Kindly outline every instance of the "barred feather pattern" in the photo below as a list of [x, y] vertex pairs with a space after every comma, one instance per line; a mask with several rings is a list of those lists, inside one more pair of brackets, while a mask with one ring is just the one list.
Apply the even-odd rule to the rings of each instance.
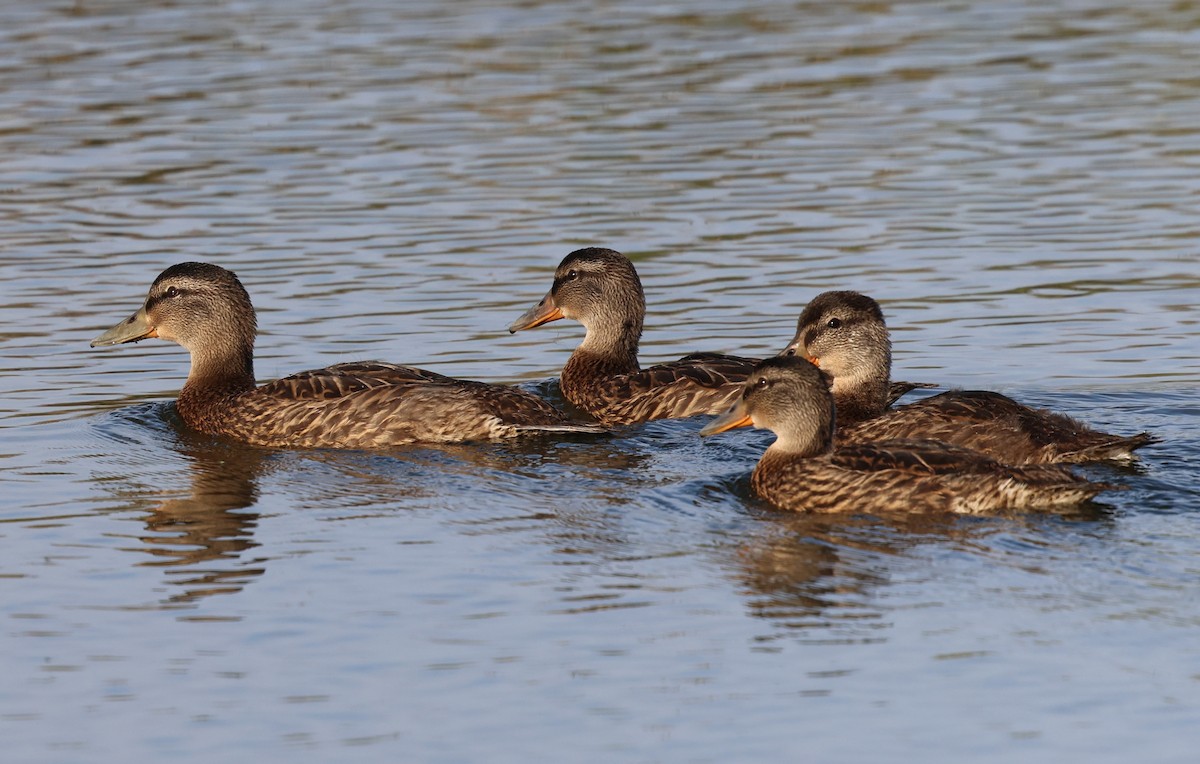
[[[729, 407], [740, 393], [743, 383], [759, 360], [713, 353], [695, 353], [678, 360], [643, 369], [617, 372], [605, 371], [605, 362], [578, 351], [564, 368], [561, 378], [562, 393], [569, 400], [607, 426], [616, 426], [659, 419], [682, 418], [704, 414], [719, 414]], [[914, 389], [935, 387], [929, 384], [898, 381], [890, 384], [889, 405]]]
[[185, 385], [176, 405], [182, 418], [194, 429], [262, 446], [312, 448], [380, 448], [415, 443], [444, 443], [508, 438], [531, 432], [605, 432], [598, 426], [574, 422], [546, 401], [530, 393], [510, 387], [456, 379], [417, 368], [377, 362], [358, 362], [302, 372], [247, 391], [222, 392], [219, 388]]
[[1070, 417], [1043, 409], [1033, 409], [994, 391], [951, 391], [888, 411], [874, 418], [840, 427], [837, 435], [842, 442], [880, 441], [901, 438], [925, 438], [943, 441], [974, 449], [1002, 462], [1014, 464], [1079, 463], [1101, 460], [1125, 460], [1133, 458], [1133, 450], [1155, 441], [1149, 433], [1126, 436], [1118, 436], [1093, 429]]
[[801, 314], [794, 339], [784, 353], [796, 353], [817, 361], [822, 369], [833, 375], [839, 439], [857, 441], [915, 437], [943, 440], [976, 449], [1004, 462], [1026, 464], [1133, 459], [1133, 451], [1155, 440], [1148, 432], [1123, 437], [1095, 430], [1063, 415], [1026, 406], [997, 393], [980, 391], [952, 391], [895, 409], [889, 408], [895, 399], [898, 383], [888, 382], [891, 371], [891, 342], [880, 305], [868, 296], [852, 291], [827, 291], [815, 297]]
[[540, 397], [509, 387], [455, 379], [422, 369], [375, 361], [345, 363], [300, 373], [257, 387], [252, 362], [258, 322], [248, 293], [234, 273], [214, 264], [187, 262], [168, 267], [155, 279], [140, 309], [92, 341], [93, 346], [130, 343], [153, 336], [176, 342], [188, 350], [193, 364], [176, 404], [180, 417], [196, 430], [253, 444], [274, 447], [381, 448], [419, 442], [443, 443], [506, 438], [528, 432], [604, 432], [598, 425], [575, 423]]
[[675, 361], [642, 369], [614, 371], [606, 368], [606, 359], [583, 351], [575, 351], [561, 374], [561, 386], [564, 396], [575, 405], [592, 415], [603, 425], [614, 426], [670, 418], [683, 418], [701, 414], [716, 414], [726, 410], [740, 394], [744, 383], [757, 360], [712, 353], [695, 353]]
[[974, 514], [1075, 505], [1116, 486], [1090, 482], [1061, 465], [1008, 466], [964, 448], [928, 440], [895, 440], [882, 442], [850, 444], [821, 455], [802, 458], [768, 449], [752, 474], [751, 486], [758, 495], [784, 509], [819, 513], [856, 512], [873, 513], [944, 512]]

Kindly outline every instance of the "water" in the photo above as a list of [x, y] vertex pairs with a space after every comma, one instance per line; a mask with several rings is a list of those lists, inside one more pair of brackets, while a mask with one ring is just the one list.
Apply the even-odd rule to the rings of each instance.
[[[759, 760], [1190, 761], [1200, 696], [1197, 487], [1200, 359], [1198, 236], [1200, 10], [1190, 3], [719, 3], [255, 3], [81, 2], [0, 7], [0, 542], [0, 732], [11, 761], [296, 761]], [[745, 477], [769, 437], [745, 431], [701, 443], [695, 421], [648, 423], [611, 439], [575, 438], [379, 453], [261, 451], [194, 435], [168, 406], [187, 372], [184, 352], [163, 341], [91, 351], [86, 342], [133, 310], [160, 269], [184, 259], [214, 261], [239, 272], [259, 309], [258, 373], [264, 380], [337, 361], [379, 357], [465, 377], [520, 383], [545, 392], [582, 333], [567, 321], [510, 337], [503, 327], [543, 294], [560, 257], [583, 244], [610, 245], [635, 257], [651, 304], [642, 356], [651, 362], [702, 349], [763, 356], [784, 346], [805, 301], [826, 288], [857, 288], [883, 300], [896, 341], [897, 377], [1003, 391], [1121, 433], [1151, 430], [1163, 438], [1133, 468], [1088, 467], [1087, 474], [1130, 487], [1069, 514], [980, 518], [794, 517], [752, 499]]]

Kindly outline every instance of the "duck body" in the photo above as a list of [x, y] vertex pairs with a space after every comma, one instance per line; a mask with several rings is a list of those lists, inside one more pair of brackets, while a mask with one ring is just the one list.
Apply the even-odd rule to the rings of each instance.
[[560, 381], [562, 392], [567, 399], [605, 425], [612, 426], [668, 418], [683, 418], [722, 411], [728, 407], [740, 392], [743, 383], [756, 360], [711, 353], [696, 353], [675, 361], [646, 368], [618, 371], [607, 364], [605, 358], [577, 351], [564, 367]]
[[558, 266], [552, 287], [545, 297], [510, 326], [510, 333], [531, 328], [563, 318], [575, 319], [585, 326], [585, 338], [565, 365], [560, 379], [564, 397], [608, 427], [666, 418], [678, 418], [723, 412], [738, 394], [756, 360], [712, 353], [696, 353], [671, 362], [642, 369], [637, 357], [645, 313], [644, 290], [634, 267], [627, 257], [611, 249], [587, 248], [570, 253]]
[[810, 512], [931, 512], [980, 513], [1041, 508], [1078, 504], [1113, 486], [1086, 481], [1061, 464], [1009, 466], [978, 452], [951, 444], [921, 439], [904, 439], [834, 445], [834, 401], [828, 389], [829, 377], [802, 358], [779, 357], [761, 362], [746, 381], [741, 398], [726, 413], [700, 431], [703, 436], [750, 424], [774, 431], [778, 436], [754, 469], [750, 482], [754, 493], [782, 508]]
[[196, 430], [257, 445], [293, 448], [345, 448], [376, 449], [408, 444], [498, 440], [536, 432], [598, 432], [596, 427], [576, 424], [547, 402], [522, 390], [443, 376], [415, 368], [382, 363], [358, 362], [302, 372], [244, 392], [226, 392], [202, 386], [185, 386], [175, 403], [182, 419]]
[[1132, 460], [1134, 450], [1155, 440], [1147, 433], [1121, 437], [1096, 430], [1068, 416], [1047, 410], [1029, 407], [1001, 394], [987, 391], [952, 390], [840, 427], [839, 434], [844, 440], [856, 442], [920, 437], [961, 445], [984, 453], [1000, 461], [1013, 464], [1081, 463], [1108, 460]]
[[892, 409], [894, 383], [890, 383], [891, 343], [881, 310], [876, 301], [855, 291], [824, 292], [812, 300], [800, 316], [796, 335], [783, 354], [803, 356], [831, 375], [841, 441], [857, 442], [901, 438], [927, 438], [964, 446], [1010, 464], [1070, 463], [1132, 459], [1134, 450], [1155, 440], [1148, 432], [1124, 437], [1099, 431], [1062, 414], [1030, 407], [996, 392], [954, 390]]
[[192, 368], [175, 404], [183, 421], [198, 431], [261, 446], [295, 448], [381, 448], [414, 443], [444, 443], [507, 438], [530, 432], [600, 432], [596, 426], [575, 423], [543, 399], [515, 388], [453, 378], [421, 369], [375, 361], [348, 363], [303, 372], [257, 387], [253, 371], [253, 345], [257, 322], [248, 295], [233, 273], [214, 265], [187, 262], [167, 269], [156, 279], [142, 308], [95, 340], [92, 345], [122, 344], [156, 336], [175, 341], [191, 351]]
[[767, 452], [753, 471], [750, 485], [757, 495], [784, 509], [812, 512], [854, 512], [871, 513], [942, 512], [976, 514], [1080, 504], [1108, 487], [1082, 480], [1063, 465], [1008, 466], [972, 450], [931, 440], [899, 439], [875, 442], [845, 444], [819, 456], [804, 458]]

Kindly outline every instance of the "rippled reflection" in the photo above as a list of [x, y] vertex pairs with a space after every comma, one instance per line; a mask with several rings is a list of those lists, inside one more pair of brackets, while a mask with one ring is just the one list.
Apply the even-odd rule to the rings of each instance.
[[[167, 596], [165, 605], [187, 604], [211, 595], [236, 593], [265, 570], [266, 560], [248, 554], [259, 545], [252, 538], [260, 515], [250, 510], [259, 498], [258, 481], [271, 457], [271, 452], [225, 442], [191, 431], [174, 415], [173, 407], [154, 407], [131, 412], [106, 428], [106, 432], [119, 435], [130, 420], [143, 422], [167, 440], [180, 461], [188, 484], [186, 495], [154, 500], [166, 490], [133, 476], [125, 480], [106, 480], [100, 484], [109, 497], [104, 501], [113, 506], [145, 507], [145, 534], [138, 537], [142, 545], [127, 550], [151, 558], [134, 564], [162, 568], [168, 587], [182, 589]], [[135, 464], [141, 456], [140, 449], [130, 442], [124, 460]]]
[[258, 517], [257, 513], [241, 511], [255, 504], [258, 494], [256, 481], [265, 455], [244, 449], [206, 445], [184, 451], [192, 477], [191, 496], [179, 499], [168, 499], [154, 509], [146, 521], [145, 551], [156, 559], [140, 564], [165, 567], [168, 583], [186, 590], [170, 597], [169, 602], [189, 602], [202, 597], [237, 592], [251, 580], [265, 571], [265, 560], [245, 559], [245, 553], [259, 545], [252, 538]]
[[[1009, 552], [995, 546], [995, 537], [1039, 539], [1050, 522], [1083, 523], [1086, 529], [1111, 521], [1110, 510], [1099, 504], [1087, 504], [1047, 517], [1035, 513], [987, 518], [929, 514], [891, 517], [770, 514], [763, 535], [738, 547], [736, 558], [750, 614], [768, 621], [778, 630], [760, 639], [765, 642], [783, 639], [828, 643], [866, 643], [886, 640], [891, 609], [898, 606], [886, 595], [889, 588], [902, 584], [917, 585], [937, 575], [937, 569], [922, 569], [923, 550], [957, 550], [995, 560], [998, 565], [1020, 566], [1028, 561], [1005, 559]], [[901, 607], [939, 607], [942, 602], [903, 600]]]

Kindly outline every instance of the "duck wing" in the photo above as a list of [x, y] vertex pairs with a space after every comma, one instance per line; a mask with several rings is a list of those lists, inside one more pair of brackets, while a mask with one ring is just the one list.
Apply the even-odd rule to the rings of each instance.
[[463, 380], [443, 377], [433, 385], [451, 390], [455, 396], [471, 398], [482, 411], [504, 425], [523, 431], [569, 432], [588, 433], [608, 433], [607, 429], [594, 423], [573, 421], [568, 415], [537, 395], [515, 387], [492, 384], [471, 380]]
[[[831, 464], [844, 471], [840, 477], [845, 490], [870, 486], [877, 502], [887, 507], [889, 500], [902, 507], [946, 510], [972, 514], [1007, 509], [1026, 509], [1077, 504], [1107, 490], [1122, 490], [1124, 486], [1093, 482], [1077, 475], [1063, 464], [1006, 465], [972, 450], [936, 441], [916, 440], [896, 440], [871, 443], [852, 444], [836, 450], [830, 457]], [[869, 503], [872, 499], [865, 495], [858, 498]]]
[[949, 512], [974, 514], [1016, 509], [1020, 510], [1079, 504], [1103, 491], [1123, 488], [1089, 481], [1072, 473], [1068, 467], [1056, 464], [1013, 466], [1001, 464], [976, 452], [948, 444], [918, 440], [899, 440], [845, 445], [826, 455], [804, 458], [765, 455], [752, 475], [751, 484], [756, 493], [781, 507], [808, 512], [857, 512], [880, 513]]
[[1132, 450], [1155, 441], [1147, 432], [1132, 436], [1120, 436], [1095, 430], [1067, 416], [1046, 410], [1030, 408], [996, 392], [954, 390], [888, 411], [878, 417], [849, 425], [840, 434], [848, 441], [872, 441], [902, 438], [924, 438], [948, 442], [980, 451], [1004, 463], [1021, 464], [1089, 461], [1132, 458]]
[[452, 384], [459, 381], [446, 376], [418, 368], [376, 361], [364, 361], [337, 364], [324, 368], [300, 372], [260, 386], [256, 390], [260, 394], [288, 400], [327, 400], [381, 387], [401, 387], [417, 384]]
[[894, 470], [913, 475], [970, 476], [1009, 479], [1032, 486], [1060, 488], [1086, 486], [1096, 486], [1094, 493], [1115, 488], [1111, 485], [1092, 483], [1077, 475], [1064, 464], [1044, 464], [1012, 465], [1000, 463], [984, 454], [971, 449], [937, 441], [914, 439], [901, 439], [881, 442], [850, 444], [837, 448], [831, 456], [831, 462], [841, 468], [858, 471], [873, 471]]
[[675, 361], [596, 380], [587, 392], [588, 400], [575, 402], [606, 424], [627, 424], [665, 418], [682, 418], [700, 414], [714, 414], [723, 412], [740, 393], [743, 384], [757, 360], [711, 353], [696, 353]]
[[544, 399], [517, 388], [449, 377], [414, 367], [372, 361], [346, 363], [296, 374], [256, 388], [241, 404], [266, 419], [277, 416], [288, 437], [305, 445], [352, 445], [379, 447], [414, 442], [453, 442], [502, 438], [529, 432], [605, 433], [605, 429], [595, 424], [575, 422]]
[[[831, 456], [831, 463], [843, 469], [868, 472], [887, 470], [897, 470], [916, 475], [984, 473], [992, 474], [1003, 469], [1003, 465], [980, 453], [966, 448], [938, 441], [919, 439], [897, 439], [885, 441], [850, 443], [837, 447]], [[1065, 468], [1058, 468], [1063, 472], [1070, 474]]]

